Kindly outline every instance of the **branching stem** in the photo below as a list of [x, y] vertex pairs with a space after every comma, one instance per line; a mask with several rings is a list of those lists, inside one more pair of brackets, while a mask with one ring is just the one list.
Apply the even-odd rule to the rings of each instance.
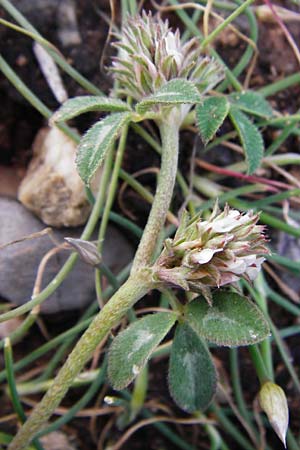
[[91, 357], [96, 348], [113, 327], [117, 325], [130, 308], [151, 289], [155, 287], [151, 274], [151, 269], [147, 268], [151, 263], [158, 237], [165, 222], [173, 193], [177, 169], [178, 155], [179, 127], [180, 120], [179, 110], [174, 109], [159, 124], [162, 142], [162, 153], [161, 168], [158, 180], [157, 188], [151, 211], [134, 261], [132, 273], [127, 281], [114, 295], [98, 314], [76, 345], [48, 391], [42, 400], [37, 406], [30, 417], [20, 430], [9, 446], [9, 450], [21, 450], [27, 447], [37, 433], [41, 429], [65, 395], [74, 379]]
[[129, 278], [97, 315], [89, 327], [83, 335], [69, 356], [66, 362], [58, 374], [52, 385], [41, 401], [36, 407], [30, 417], [19, 431], [9, 446], [8, 450], [21, 450], [27, 448], [37, 432], [41, 431], [47, 420], [55, 409], [60, 403], [68, 390], [74, 379], [91, 357], [96, 348], [114, 326], [116, 326], [129, 309], [155, 285], [151, 281], [151, 275], [148, 269], [144, 269], [137, 272]]

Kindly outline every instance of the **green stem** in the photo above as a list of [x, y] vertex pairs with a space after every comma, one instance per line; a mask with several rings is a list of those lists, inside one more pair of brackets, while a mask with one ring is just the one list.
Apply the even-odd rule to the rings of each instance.
[[[107, 155], [106, 160], [105, 158], [104, 168], [100, 181], [100, 185], [99, 189], [103, 194], [102, 205], [104, 204], [106, 196], [107, 190], [107, 186], [108, 186], [111, 175], [114, 157], [115, 150], [114, 146], [112, 146]], [[100, 271], [96, 269], [95, 272], [95, 287], [97, 300], [99, 301], [102, 295], [101, 290], [101, 282]], [[101, 254], [101, 250], [100, 248], [100, 252]], [[102, 211], [101, 214], [102, 216]], [[101, 223], [100, 226], [101, 228]]]
[[78, 342], [55, 379], [53, 384], [45, 395], [42, 400], [36, 407], [31, 416], [17, 434], [8, 448], [10, 450], [21, 450], [26, 448], [34, 437], [40, 430], [65, 395], [77, 374], [81, 371], [85, 364], [91, 357], [97, 346], [107, 335], [112, 328], [117, 325], [121, 319], [131, 307], [153, 287], [153, 283], [149, 279], [149, 273], [146, 268], [145, 270], [136, 271], [110, 300], [97, 315], [89, 327]]
[[148, 366], [146, 365], [141, 371], [136, 378], [134, 383], [134, 387], [131, 398], [130, 405], [130, 422], [134, 420], [137, 416], [145, 403], [145, 399], [147, 394], [148, 386]]
[[[161, 156], [161, 147], [160, 145], [152, 135], [147, 132], [143, 127], [136, 123], [132, 123], [131, 128], [141, 137]], [[176, 180], [182, 191], [183, 196], [187, 198], [190, 194], [190, 189], [179, 169], [177, 171]], [[192, 201], [189, 201], [188, 204], [191, 216], [195, 215], [195, 209]], [[193, 114], [193, 121], [190, 123], [194, 123], [195, 118]]]
[[12, 68], [8, 65], [4, 58], [0, 54], [0, 70], [5, 76], [14, 86], [30, 104], [34, 106], [41, 114], [43, 116], [48, 119], [52, 116], [52, 111], [42, 102], [39, 99], [22, 81], [16, 74]]
[[[51, 379], [40, 381], [35, 379], [30, 381], [17, 383], [16, 387], [20, 396], [26, 396], [43, 392], [45, 392], [53, 385], [54, 381]], [[79, 376], [74, 379], [70, 388], [74, 388], [83, 387], [92, 383], [97, 377], [99, 373], [98, 369], [93, 370], [82, 372]]]
[[151, 192], [147, 189], [140, 183], [136, 180], [136, 178], [128, 173], [123, 169], [120, 169], [119, 173], [120, 179], [121, 179], [126, 183], [134, 190], [144, 199], [149, 203], [152, 204], [154, 200], [154, 197]]
[[[226, 77], [232, 86], [238, 91], [242, 91], [242, 86], [237, 79], [234, 74], [228, 67], [216, 51], [212, 48], [210, 48], [210, 54], [226, 68]], [[181, 9], [174, 10], [178, 16], [182, 21], [184, 25], [190, 29], [192, 33], [202, 41], [203, 40], [203, 36], [199, 30], [199, 28], [194, 24], [189, 16], [185, 11]], [[170, 5], [178, 5], [178, 0], [169, 0]]]
[[98, 238], [98, 248], [101, 253], [106, 230], [109, 219], [109, 215], [114, 201], [118, 183], [119, 174], [123, 159], [124, 153], [126, 146], [127, 135], [129, 127], [125, 126], [122, 132], [114, 162], [114, 167], [112, 172], [110, 184], [107, 195], [107, 198], [101, 221]]
[[[127, 125], [123, 130], [120, 138], [118, 147], [116, 155], [114, 161], [114, 166], [113, 168], [105, 205], [100, 224], [98, 235], [98, 248], [100, 255], [103, 248], [103, 244], [107, 227], [109, 220], [109, 215], [114, 201], [118, 183], [119, 174], [123, 159], [124, 152], [126, 147], [126, 142], [128, 130]], [[98, 300], [101, 298], [101, 272], [106, 268], [102, 265], [101, 270], [96, 269], [95, 274], [95, 280], [96, 292]], [[105, 273], [103, 274], [107, 276], [109, 274]]]
[[[4, 314], [0, 315], [0, 322], [16, 317], [25, 313], [48, 298], [60, 285], [72, 269], [77, 259], [77, 254], [72, 254], [56, 276], [41, 293], [23, 305], [15, 309]], [[0, 55], [0, 69], [9, 80], [15, 87], [45, 118], [49, 118], [52, 114], [51, 110], [38, 99], [34, 94], [22, 81], [13, 70]], [[87, 240], [91, 235], [99, 218], [104, 200], [105, 192], [101, 183], [96, 202], [94, 206], [88, 222], [85, 227], [84, 231], [81, 238]], [[67, 126], [60, 123], [59, 128], [77, 143], [79, 142], [80, 138], [76, 133]], [[107, 173], [107, 169], [104, 169], [103, 178], [105, 178]]]
[[290, 356], [278, 331], [276, 327], [272, 321], [270, 317], [268, 317], [268, 320], [273, 337], [278, 349], [282, 359], [291, 377], [298, 392], [299, 394], [300, 392], [300, 382], [296, 371], [293, 365], [290, 360]]
[[229, 356], [230, 356], [230, 366], [233, 389], [238, 408], [241, 414], [246, 420], [250, 426], [252, 426], [251, 419], [249, 412], [246, 405], [241, 384], [241, 380], [239, 367], [238, 354], [238, 348], [231, 348]]
[[[69, 347], [73, 340], [83, 331], [89, 326], [94, 317], [90, 317], [98, 309], [98, 305], [94, 301], [82, 317], [80, 322], [71, 328], [52, 339], [36, 349], [26, 356], [14, 364], [14, 371], [19, 371], [30, 365], [45, 354], [50, 351], [57, 348], [61, 343], [68, 344]], [[120, 284], [124, 282], [128, 276], [130, 269], [129, 265], [120, 272], [117, 278]], [[103, 299], [106, 300], [110, 298], [114, 291], [112, 287], [108, 287], [103, 294]], [[6, 379], [6, 371], [0, 371], [0, 383]], [[52, 365], [51, 361], [50, 361], [45, 371], [46, 375], [49, 370], [48, 367]], [[58, 348], [56, 355], [61, 351]], [[54, 367], [50, 368], [50, 374]], [[40, 380], [45, 378], [39, 377]]]
[[[39, 294], [34, 297], [29, 301], [21, 306], [16, 308], [13, 310], [3, 314], [0, 317], [0, 322], [2, 322], [21, 315], [32, 309], [35, 306], [40, 304], [50, 296], [60, 285], [73, 268], [75, 263], [77, 259], [77, 255], [73, 253], [67, 260], [56, 276], [53, 279]], [[87, 240], [91, 235], [99, 218], [100, 211], [102, 207], [103, 199], [103, 195], [99, 190], [96, 202], [94, 206], [91, 214], [88, 221], [82, 234], [81, 239]]]
[[[155, 250], [158, 237], [165, 222], [167, 214], [171, 201], [175, 184], [178, 161], [179, 133], [179, 126], [176, 122], [176, 118], [172, 113], [165, 119], [159, 125], [162, 143], [161, 167], [158, 179], [155, 196], [145, 229], [133, 262], [132, 273], [140, 268], [151, 264], [152, 257]], [[174, 113], [178, 113], [175, 109]]]
[[[18, 328], [9, 335], [9, 337], [11, 344], [13, 344], [19, 341], [28, 331], [34, 323], [35, 323], [39, 313], [39, 307], [35, 308], [34, 308]], [[5, 338], [0, 341], [0, 348], [1, 350], [4, 346], [5, 342]]]
[[[262, 272], [260, 272], [257, 278], [254, 283], [256, 289], [254, 299], [255, 297], [256, 302], [260, 308], [263, 312], [266, 317], [268, 314], [267, 296], [264, 287], [264, 281]], [[268, 372], [270, 376], [271, 380], [274, 380], [274, 376], [273, 361], [272, 355], [271, 340], [270, 338], [266, 338], [265, 340], [260, 343], [260, 348], [262, 355], [264, 361]]]
[[[19, 398], [19, 394], [16, 386], [14, 373], [13, 366], [13, 358], [11, 344], [10, 339], [6, 337], [4, 348], [5, 365], [7, 372], [7, 376], [9, 391], [13, 405], [15, 411], [22, 424], [26, 421], [26, 416]], [[36, 438], [33, 443], [36, 450], [43, 450], [43, 448], [39, 442]]]
[[275, 303], [279, 305], [286, 310], [297, 317], [299, 317], [300, 315], [300, 311], [299, 307], [296, 306], [285, 298], [276, 292], [272, 290], [268, 285], [266, 288], [268, 297]]
[[231, 422], [225, 414], [220, 407], [215, 404], [211, 406], [212, 413], [213, 412], [216, 416], [218, 420], [218, 421], [229, 435], [233, 437], [235, 441], [239, 444], [240, 448], [242, 448], [246, 450], [254, 450], [254, 448], [251, 443], [247, 440], [237, 427]]
[[203, 49], [215, 39], [227, 26], [241, 14], [243, 13], [246, 8], [254, 2], [254, 0], [247, 0], [242, 3], [242, 4], [219, 25], [201, 42], [201, 46]]
[[44, 430], [38, 433], [38, 437], [45, 435], [57, 430], [68, 422], [73, 419], [77, 412], [84, 408], [97, 393], [99, 390], [105, 379], [106, 369], [106, 365], [105, 361], [100, 370], [99, 370], [95, 379], [85, 393], [68, 411], [68, 412], [53, 422]]
[[248, 347], [255, 369], [261, 385], [263, 385], [265, 382], [270, 380], [270, 376], [268, 373], [262, 357], [259, 348], [257, 344]]
[[283, 79], [267, 85], [258, 90], [259, 93], [266, 97], [268, 97], [275, 94], [296, 84], [300, 83], [300, 73], [298, 72], [296, 73], [291, 75]]
[[142, 229], [130, 220], [124, 217], [119, 214], [112, 211], [111, 211], [109, 215], [110, 220], [125, 229], [128, 234], [128, 230], [133, 235], [139, 238], [141, 238], [142, 234]]
[[[48, 119], [52, 116], [53, 112], [32, 92], [15, 72], [9, 64], [5, 60], [0, 54], [0, 70], [22, 96], [46, 119]], [[77, 132], [63, 123], [61, 123], [56, 125], [64, 134], [72, 139], [75, 143], [79, 143], [80, 137]]]

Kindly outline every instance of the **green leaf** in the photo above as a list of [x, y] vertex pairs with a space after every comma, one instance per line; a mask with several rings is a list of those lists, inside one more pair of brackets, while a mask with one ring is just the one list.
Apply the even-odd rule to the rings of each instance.
[[249, 90], [244, 92], [234, 93], [229, 96], [230, 100], [235, 107], [247, 113], [260, 117], [267, 118], [272, 116], [273, 112], [272, 108], [262, 95], [257, 92]]
[[114, 340], [110, 348], [108, 364], [108, 377], [113, 388], [120, 390], [126, 387], [138, 374], [145, 365], [151, 354], [161, 341], [166, 335], [174, 324], [177, 318], [177, 314], [171, 313], [158, 313], [150, 315], [132, 323], [127, 329], [120, 333]]
[[158, 90], [152, 95], [146, 98], [136, 105], [136, 109], [138, 113], [142, 114], [154, 105], [159, 104], [173, 105], [182, 104], [194, 104], [199, 103], [202, 101], [198, 90], [194, 84], [190, 81], [183, 79], [173, 79], [165, 84]]
[[115, 113], [106, 117], [92, 126], [83, 137], [79, 145], [76, 161], [78, 171], [83, 181], [88, 184], [91, 178], [104, 159], [107, 152], [117, 138], [122, 128], [130, 121], [131, 113]]
[[120, 100], [112, 98], [101, 96], [80, 96], [67, 100], [54, 114], [51, 119], [51, 122], [58, 122], [65, 121], [84, 113], [94, 111], [106, 111], [115, 112], [130, 111], [130, 106]]
[[199, 297], [187, 305], [185, 315], [186, 320], [196, 333], [200, 336], [215, 344], [225, 346], [235, 346], [250, 345], [261, 341], [270, 335], [270, 331], [266, 320], [258, 307], [245, 297], [230, 291], [221, 290], [214, 293], [212, 299], [212, 306], [209, 306], [203, 297]]
[[209, 352], [206, 345], [198, 335], [186, 324], [182, 324], [177, 326], [171, 350], [169, 369], [169, 388], [171, 395], [176, 403], [184, 410], [192, 413], [197, 410], [204, 410], [210, 403], [216, 391], [216, 372]]
[[248, 166], [248, 173], [251, 174], [260, 166], [263, 155], [264, 149], [264, 145], [262, 137], [259, 130], [243, 112], [234, 107], [231, 107], [229, 115], [232, 122], [237, 131], [238, 134], [245, 153], [246, 159]]
[[225, 97], [209, 97], [204, 100], [202, 104], [196, 106], [196, 119], [199, 130], [203, 141], [205, 145], [212, 139], [217, 131], [224, 121], [229, 111], [230, 104]]

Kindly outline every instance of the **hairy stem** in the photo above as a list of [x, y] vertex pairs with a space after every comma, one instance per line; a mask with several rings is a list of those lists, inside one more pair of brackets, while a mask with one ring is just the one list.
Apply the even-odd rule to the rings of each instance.
[[159, 124], [162, 144], [161, 166], [155, 196], [146, 226], [133, 262], [132, 273], [142, 267], [149, 266], [152, 262], [152, 258], [157, 242], [158, 237], [161, 230], [164, 225], [173, 194], [177, 170], [178, 160], [179, 134], [179, 128], [178, 111], [174, 110]]
[[81, 371], [85, 364], [91, 357], [99, 343], [106, 337], [109, 332], [121, 319], [130, 308], [154, 286], [150, 279], [149, 270], [145, 269], [137, 272], [129, 278], [97, 315], [89, 327], [83, 335], [69, 356], [66, 362], [58, 374], [52, 385], [41, 401], [36, 407], [31, 415], [17, 434], [9, 446], [8, 450], [21, 450], [27, 448], [37, 432], [41, 431], [43, 426], [65, 395], [77, 374]]

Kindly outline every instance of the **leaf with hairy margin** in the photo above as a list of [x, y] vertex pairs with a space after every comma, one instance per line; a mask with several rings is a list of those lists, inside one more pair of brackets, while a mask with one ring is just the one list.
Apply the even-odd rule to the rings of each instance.
[[52, 123], [66, 121], [71, 119], [84, 113], [95, 111], [112, 112], [117, 112], [130, 111], [130, 107], [124, 102], [118, 99], [111, 98], [103, 96], [79, 96], [74, 98], [67, 100], [54, 114], [50, 120]]
[[151, 96], [147, 97], [140, 102], [136, 105], [136, 109], [138, 113], [143, 114], [153, 106], [157, 104], [166, 105], [194, 104], [201, 103], [202, 99], [196, 86], [190, 81], [183, 79], [173, 79], [165, 84]]
[[193, 329], [186, 323], [182, 324], [178, 324], [176, 330], [171, 350], [169, 366], [169, 389], [171, 395], [180, 408], [191, 413], [200, 410], [206, 409], [212, 400], [216, 390], [216, 382], [217, 378], [215, 368], [210, 354], [205, 343]]
[[170, 313], [157, 313], [146, 316], [134, 322], [127, 328], [116, 336], [112, 344], [109, 352], [108, 367], [108, 374], [109, 380], [114, 389], [123, 389], [135, 378], [145, 365], [152, 353], [169, 331], [174, 324], [177, 318], [176, 314], [170, 311]]
[[223, 123], [229, 111], [230, 105], [225, 97], [209, 97], [204, 99], [202, 104], [196, 106], [196, 120], [200, 133], [202, 139], [205, 145], [213, 138], [215, 134]]
[[89, 184], [90, 180], [98, 168], [102, 163], [107, 153], [119, 135], [123, 127], [130, 122], [131, 116], [131, 112], [124, 112], [120, 113], [115, 113], [110, 115], [99, 121], [90, 128], [81, 139], [78, 149], [76, 161], [78, 172], [85, 184]]
[[185, 319], [192, 329], [201, 337], [212, 343], [222, 346], [232, 347], [255, 344], [267, 338], [270, 334], [270, 330], [267, 322], [262, 313], [256, 305], [247, 298], [235, 292], [224, 290], [220, 290], [212, 294], [212, 304], [210, 307], [202, 296], [197, 298], [186, 306], [185, 313]]
[[264, 118], [272, 117], [273, 112], [272, 108], [266, 99], [258, 92], [249, 90], [247, 91], [234, 93], [230, 94], [228, 98], [235, 107], [249, 114]]
[[229, 116], [239, 136], [242, 146], [244, 150], [248, 167], [248, 173], [251, 174], [255, 172], [260, 166], [264, 151], [264, 145], [263, 140], [261, 134], [259, 130], [243, 112], [239, 110], [235, 107], [230, 108]]

